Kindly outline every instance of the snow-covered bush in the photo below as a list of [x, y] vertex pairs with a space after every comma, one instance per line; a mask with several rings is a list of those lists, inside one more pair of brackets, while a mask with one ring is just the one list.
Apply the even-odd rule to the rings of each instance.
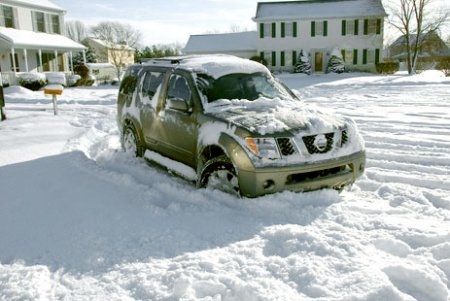
[[81, 76], [76, 74], [71, 74], [73, 75], [68, 75], [66, 80], [67, 84], [67, 86], [72, 87], [77, 86], [78, 81], [82, 80], [81, 79]]
[[450, 57], [445, 57], [440, 60], [436, 66], [437, 71], [438, 70], [442, 70], [448, 78], [450, 75]]
[[297, 62], [295, 66], [294, 71], [296, 73], [304, 73], [310, 75], [312, 71], [311, 63], [307, 54], [305, 56], [303, 49], [302, 49], [298, 57]]
[[329, 59], [326, 72], [329, 73], [343, 73], [345, 70], [345, 65], [341, 52], [336, 47], [332, 52]]
[[18, 74], [18, 81], [19, 85], [33, 91], [37, 91], [39, 90], [46, 85], [46, 78], [45, 74], [41, 73], [32, 72], [28, 72], [26, 73], [22, 73]]
[[376, 69], [378, 73], [383, 74], [393, 74], [400, 70], [400, 66], [399, 62], [381, 62], [376, 64]]

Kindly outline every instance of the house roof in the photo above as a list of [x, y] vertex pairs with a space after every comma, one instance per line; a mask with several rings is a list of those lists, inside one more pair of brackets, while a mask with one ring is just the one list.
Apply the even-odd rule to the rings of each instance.
[[[440, 56], [450, 56], [450, 48], [441, 38], [438, 34], [433, 32], [426, 35], [420, 35], [423, 39], [422, 43], [426, 44], [428, 42], [433, 43], [434, 41], [433, 47], [433, 51], [429, 52], [424, 51], [419, 53], [419, 57]], [[406, 45], [406, 37], [407, 36], [403, 35], [398, 38], [388, 47], [391, 52], [395, 52], [394, 50], [399, 48], [404, 49]], [[392, 56], [394, 58], [400, 59], [406, 57], [406, 52], [403, 51]], [[418, 36], [417, 34], [410, 34], [410, 45], [413, 45], [415, 43]]]
[[61, 12], [65, 12], [65, 10], [57, 5], [53, 4], [51, 1], [47, 0], [38, 0], [40, 1], [32, 0], [2, 0], [2, 4], [24, 6], [38, 8], [42, 8], [49, 9]]
[[339, 18], [345, 17], [349, 18], [358, 17], [365, 17], [386, 16], [386, 13], [382, 4], [381, 0], [302, 0], [300, 1], [268, 2], [259, 2], [257, 6], [256, 16], [254, 17], [254, 21], [291, 20], [306, 19]]
[[93, 38], [92, 38], [89, 37], [84, 40], [88, 42], [93, 42], [100, 46], [104, 47], [108, 49], [119, 50], [125, 50], [134, 51], [135, 49], [127, 45], [121, 44], [113, 44], [108, 42], [104, 40]]
[[0, 27], [0, 48], [19, 48], [32, 49], [53, 50], [70, 51], [75, 50], [80, 51], [86, 49], [86, 47], [64, 36], [56, 34], [50, 34], [17, 29]]
[[246, 32], [231, 33], [217, 34], [191, 35], [183, 51], [187, 53], [204, 52], [218, 52], [241, 51], [252, 51], [256, 50], [257, 46], [257, 35], [256, 31], [250, 31]]

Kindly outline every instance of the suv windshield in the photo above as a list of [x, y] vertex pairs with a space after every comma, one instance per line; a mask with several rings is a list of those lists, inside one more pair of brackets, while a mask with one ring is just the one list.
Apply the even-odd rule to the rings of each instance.
[[240, 73], [236, 74], [229, 74], [216, 79], [199, 73], [199, 85], [200, 89], [207, 98], [209, 103], [213, 102], [220, 99], [226, 99], [230, 100], [235, 99], [241, 99], [253, 101], [261, 97], [272, 99], [277, 98], [292, 98], [291, 93], [279, 83], [269, 76], [263, 73], [259, 73], [247, 74]]

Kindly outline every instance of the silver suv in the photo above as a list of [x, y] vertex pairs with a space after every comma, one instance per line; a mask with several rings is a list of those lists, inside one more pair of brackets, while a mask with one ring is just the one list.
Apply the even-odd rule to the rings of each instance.
[[157, 59], [141, 65], [134, 65], [128, 68], [119, 90], [117, 118], [124, 150], [156, 162], [193, 181], [200, 187], [209, 187], [250, 197], [255, 197], [284, 190], [297, 191], [307, 191], [325, 188], [341, 189], [353, 183], [364, 171], [365, 161], [364, 145], [353, 120], [337, 115], [330, 115], [311, 105], [298, 99], [291, 90], [272, 76], [266, 67], [254, 61], [225, 55], [210, 55], [206, 56], [186, 56]]

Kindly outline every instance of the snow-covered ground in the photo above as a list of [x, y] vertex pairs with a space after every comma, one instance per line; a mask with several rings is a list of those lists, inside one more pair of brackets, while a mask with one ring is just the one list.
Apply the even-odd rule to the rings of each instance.
[[313, 103], [352, 117], [357, 123], [366, 142], [368, 160], [366, 173], [351, 189], [340, 194], [327, 190], [301, 194], [288, 192], [252, 199], [241, 199], [216, 191], [198, 190], [190, 183], [167, 172], [121, 153], [115, 117], [116, 87], [69, 88], [59, 98], [59, 115], [54, 116], [50, 97], [15, 87], [6, 88], [7, 121], [0, 123], [0, 300], [271, 300], [291, 300], [450, 301], [450, 80], [433, 74], [410, 76], [374, 76], [355, 74], [305, 76], [282, 73], [279, 77], [302, 94], [306, 105]]

